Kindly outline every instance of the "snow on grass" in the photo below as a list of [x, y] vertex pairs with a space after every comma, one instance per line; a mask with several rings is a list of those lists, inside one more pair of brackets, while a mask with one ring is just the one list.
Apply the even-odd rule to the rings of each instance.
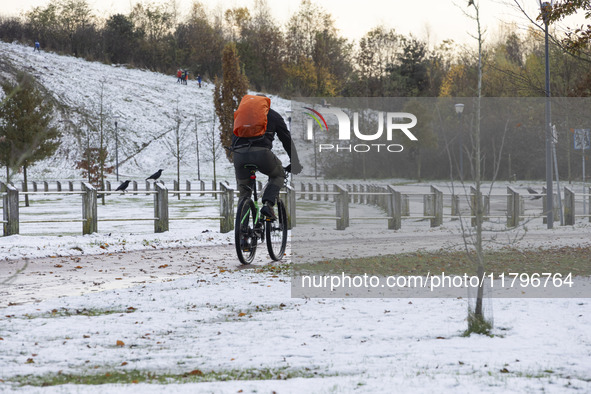
[[[467, 338], [460, 336], [466, 325], [466, 300], [459, 299], [291, 299], [289, 277], [271, 270], [238, 270], [185, 278], [166, 283], [52, 300], [38, 304], [7, 307], [0, 322], [0, 358], [2, 386], [33, 393], [30, 386], [16, 387], [15, 383], [42, 382], [60, 374], [73, 377], [80, 376], [141, 372], [142, 376], [173, 376], [169, 382], [186, 384], [165, 389], [177, 392], [205, 391], [234, 393], [240, 389], [285, 392], [385, 392], [404, 382], [396, 391], [409, 392], [458, 392], [476, 388], [477, 392], [583, 391], [591, 390], [588, 359], [591, 343], [588, 327], [591, 322], [588, 299], [495, 300], [495, 337], [473, 336]], [[145, 383], [138, 385], [58, 387], [43, 392], [79, 391], [88, 392], [155, 392], [164, 388]], [[283, 373], [302, 373], [306, 377], [287, 380], [238, 380], [241, 373], [254, 370], [269, 371], [276, 379]], [[193, 383], [181, 376], [197, 369], [214, 380], [225, 379], [214, 373], [226, 374], [229, 382]]]
[[[124, 178], [141, 181], [161, 167], [164, 171], [164, 179], [171, 179], [176, 170], [176, 161], [166, 146], [165, 140], [171, 137], [171, 132], [175, 125], [176, 112], [179, 107], [182, 119], [182, 130], [186, 132], [186, 151], [181, 169], [182, 179], [193, 179], [197, 177], [195, 121], [199, 137], [200, 161], [203, 179], [213, 179], [212, 160], [207, 134], [211, 132], [213, 125], [213, 83], [205, 82], [201, 89], [195, 80], [189, 80], [187, 86], [176, 83], [176, 76], [129, 68], [122, 65], [108, 65], [70, 56], [63, 56], [48, 52], [33, 53], [30, 47], [14, 43], [0, 42], [0, 52], [18, 68], [31, 73], [67, 111], [76, 127], [66, 135], [57, 156], [29, 169], [29, 180], [76, 178], [82, 176], [73, 163], [80, 158], [82, 147], [75, 145], [86, 143], [83, 138], [79, 143], [74, 133], [85, 129], [80, 112], [88, 112], [92, 118], [98, 119], [100, 111], [100, 95], [103, 94], [104, 125], [107, 136], [108, 164], [115, 166], [114, 119], [118, 115], [120, 173]], [[286, 110], [290, 108], [290, 101], [271, 95], [272, 107], [287, 119]], [[223, 156], [218, 162], [218, 177], [231, 179], [234, 169]]]

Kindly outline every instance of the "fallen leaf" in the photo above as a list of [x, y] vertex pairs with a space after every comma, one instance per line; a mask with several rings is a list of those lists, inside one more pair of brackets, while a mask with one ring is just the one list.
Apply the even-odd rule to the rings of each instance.
[[242, 317], [246, 315], [246, 313], [242, 312], [241, 312], [237, 315], [240, 317]]
[[27, 364], [31, 364], [35, 362], [34, 361], [33, 358], [28, 358], [25, 363]]
[[122, 366], [128, 365], [128, 363], [124, 361], [124, 362], [121, 363], [121, 367]]
[[499, 371], [502, 373], [509, 373], [509, 370], [506, 368], [504, 368]]
[[117, 340], [116, 342], [116, 346], [122, 347], [125, 346], [124, 342], [120, 340]]
[[196, 369], [189, 372], [189, 375], [193, 375], [202, 376], [203, 374], [202, 370]]

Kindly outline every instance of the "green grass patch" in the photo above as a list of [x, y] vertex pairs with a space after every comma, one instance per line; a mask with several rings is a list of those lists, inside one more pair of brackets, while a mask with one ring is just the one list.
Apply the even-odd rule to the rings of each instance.
[[[359, 258], [327, 260], [311, 263], [295, 264], [294, 269], [299, 273], [305, 272], [314, 273], [344, 273], [352, 275], [362, 275], [366, 273], [376, 275], [426, 275], [429, 271], [432, 275], [440, 271], [452, 275], [475, 274], [475, 263], [471, 261], [465, 251], [439, 251], [437, 252], [420, 252]], [[531, 274], [536, 273], [560, 273], [564, 275], [570, 273], [574, 276], [591, 276], [591, 247], [561, 247], [563, 248], [521, 250], [510, 248], [485, 252], [485, 271], [497, 274], [514, 272]]]
[[22, 386], [32, 386], [43, 387], [67, 384], [90, 385], [151, 383], [156, 384], [189, 383], [241, 380], [247, 381], [256, 380], [283, 380], [295, 378], [311, 378], [325, 376], [309, 368], [293, 369], [284, 367], [282, 368], [255, 368], [212, 371], [202, 371], [198, 369], [183, 373], [161, 373], [137, 370], [123, 371], [114, 371], [103, 373], [74, 374], [60, 373], [54, 374], [17, 376], [7, 380]]
[[27, 314], [23, 315], [25, 319], [46, 318], [62, 317], [79, 316], [85, 316], [90, 317], [117, 314], [133, 313], [137, 309], [133, 307], [129, 307], [124, 309], [104, 309], [94, 308], [70, 309], [64, 308], [54, 309], [48, 312], [41, 313], [37, 314]]
[[277, 275], [290, 275], [292, 271], [293, 265], [292, 263], [279, 263], [275, 264], [269, 264], [261, 267], [257, 267], [254, 272], [261, 273], [265, 273]]

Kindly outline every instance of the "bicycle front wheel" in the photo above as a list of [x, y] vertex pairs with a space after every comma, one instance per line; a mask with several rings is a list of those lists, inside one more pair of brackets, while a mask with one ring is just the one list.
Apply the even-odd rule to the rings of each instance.
[[249, 198], [242, 198], [238, 204], [235, 225], [235, 244], [236, 250], [239, 260], [242, 264], [247, 265], [251, 263], [255, 257], [257, 245], [257, 239], [254, 228], [256, 224], [256, 216], [257, 212], [253, 201]]
[[278, 200], [277, 205], [277, 220], [271, 221], [266, 221], [266, 238], [268, 251], [272, 260], [277, 261], [282, 259], [285, 253], [288, 232], [287, 223], [287, 216], [284, 204], [281, 200]]

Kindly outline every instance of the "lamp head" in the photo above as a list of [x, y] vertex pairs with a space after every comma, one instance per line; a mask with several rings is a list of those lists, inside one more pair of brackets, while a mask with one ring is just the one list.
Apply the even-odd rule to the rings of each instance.
[[460, 103], [456, 104], [455, 105], [455, 110], [458, 115], [461, 115], [464, 109], [464, 104]]

